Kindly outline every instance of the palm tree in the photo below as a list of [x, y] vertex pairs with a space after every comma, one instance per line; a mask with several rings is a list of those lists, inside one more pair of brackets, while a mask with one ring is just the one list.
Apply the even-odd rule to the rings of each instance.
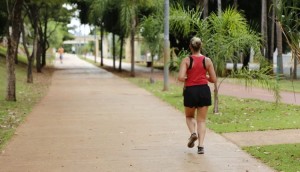
[[261, 20], [261, 34], [263, 39], [262, 48], [262, 53], [265, 57], [268, 51], [268, 48], [267, 43], [268, 43], [267, 26], [268, 26], [267, 23], [267, 0], [262, 0], [261, 3], [262, 3]]
[[162, 39], [163, 24], [162, 21], [162, 15], [161, 13], [157, 13], [159, 14], [149, 16], [143, 19], [140, 25], [142, 32], [143, 33], [141, 33], [144, 39], [148, 46], [151, 53], [151, 61], [152, 63], [151, 68], [151, 72], [150, 83], [154, 83], [153, 73], [154, 69], [154, 56], [159, 53], [159, 49], [160, 43]]
[[137, 13], [137, 9], [140, 2], [141, 4], [141, 0], [132, 1], [128, 0], [124, 0], [122, 1], [121, 2], [121, 9], [120, 14], [121, 20], [120, 18], [121, 27], [123, 27], [126, 32], [130, 31], [130, 38], [131, 56], [131, 76], [134, 77], [135, 75], [135, 45], [134, 47], [135, 32], [137, 20], [136, 19]]
[[[276, 36], [277, 54], [278, 52], [277, 59], [277, 75], [283, 75], [283, 61], [282, 56], [283, 52], [282, 41], [282, 33], [279, 21], [277, 19], [276, 21], [276, 32], [277, 38]], [[276, 9], [275, 7], [276, 15], [276, 19], [279, 14], [279, 13], [277, 9], [282, 8], [280, 3], [280, 0], [275, 0], [275, 4], [274, 2]]]
[[217, 0], [218, 6], [218, 16], [221, 16], [222, 12], [222, 7], [221, 0]]
[[294, 61], [294, 67], [293, 74], [292, 78], [296, 79], [297, 77], [297, 65], [300, 61], [300, 49], [299, 45], [300, 41], [300, 33], [299, 35], [300, 21], [299, 15], [300, 10], [299, 5], [300, 7], [300, 2], [297, 0], [279, 0], [276, 7], [277, 19], [277, 25], [280, 29], [284, 36], [291, 50], [293, 59]]
[[92, 20], [94, 24], [99, 26], [100, 28], [100, 35], [101, 41], [100, 46], [101, 50], [100, 55], [100, 66], [103, 66], [103, 48], [104, 30], [104, 16], [106, 10], [107, 10], [109, 3], [108, 5], [108, 0], [93, 0], [90, 7], [90, 11], [89, 16], [91, 22]]
[[[199, 16], [199, 12], [191, 10], [186, 10], [177, 6], [171, 9], [170, 26], [171, 30], [178, 34], [187, 35], [194, 33], [202, 38], [203, 44], [203, 50], [202, 52], [212, 59], [218, 76], [224, 76], [226, 63], [227, 61], [236, 62], [240, 57], [235, 56], [236, 52], [247, 52], [249, 47], [253, 47], [256, 53], [256, 56], [259, 56], [260, 38], [257, 34], [250, 29], [244, 17], [234, 9], [228, 9], [222, 13], [220, 18], [217, 14], [212, 14], [206, 19], [200, 20]], [[269, 89], [274, 91], [275, 99], [279, 100], [278, 86], [271, 81], [272, 77], [267, 75], [267, 70], [263, 69], [255, 73], [245, 70], [239, 71], [231, 75], [235, 76], [246, 81], [245, 82], [246, 86], [250, 86], [254, 83], [250, 83], [250, 79], [254, 79], [256, 77], [261, 84]], [[218, 90], [222, 82], [220, 82], [219, 85], [215, 85], [214, 113], [218, 113]]]

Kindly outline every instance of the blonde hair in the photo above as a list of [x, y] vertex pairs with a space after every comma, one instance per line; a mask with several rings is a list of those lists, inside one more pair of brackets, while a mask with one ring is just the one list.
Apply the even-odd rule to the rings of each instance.
[[201, 49], [201, 47], [202, 43], [200, 38], [198, 37], [193, 37], [190, 41], [190, 45], [193, 50], [196, 51], [200, 51]]

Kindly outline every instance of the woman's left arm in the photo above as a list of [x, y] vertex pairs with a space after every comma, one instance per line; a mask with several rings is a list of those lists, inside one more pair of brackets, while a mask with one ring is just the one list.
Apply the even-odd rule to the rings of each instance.
[[212, 83], [216, 83], [217, 81], [217, 79], [213, 64], [211, 60], [212, 59], [206, 58], [205, 61], [207, 65], [207, 71], [209, 76], [207, 78], [208, 81]]

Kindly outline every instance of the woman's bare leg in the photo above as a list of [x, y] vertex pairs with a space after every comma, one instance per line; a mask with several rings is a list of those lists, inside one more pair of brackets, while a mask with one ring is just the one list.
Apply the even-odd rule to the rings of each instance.
[[197, 108], [197, 124], [198, 140], [198, 145], [199, 147], [203, 147], [203, 144], [205, 136], [206, 130], [206, 118], [208, 110], [208, 106], [203, 106], [205, 107], [201, 107]]
[[186, 121], [188, 128], [191, 134], [196, 133], [196, 121], [194, 117], [195, 113], [195, 108], [193, 108], [185, 107]]

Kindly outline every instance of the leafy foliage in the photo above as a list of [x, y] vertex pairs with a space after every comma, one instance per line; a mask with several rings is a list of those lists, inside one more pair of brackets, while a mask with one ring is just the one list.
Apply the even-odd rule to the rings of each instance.
[[300, 33], [299, 35], [300, 27], [300, 18], [299, 14], [300, 10], [300, 2], [297, 0], [279, 0], [275, 7], [277, 16], [277, 20], [286, 39], [289, 46], [292, 51], [293, 55], [295, 55], [298, 60], [298, 63], [300, 63], [300, 49], [299, 45], [300, 41]]
[[255, 32], [250, 29], [248, 24], [244, 17], [239, 12], [234, 9], [229, 8], [222, 13], [222, 17], [217, 16], [216, 14], [212, 14], [208, 19], [208, 30], [211, 31], [207, 34], [200, 34], [203, 38], [203, 52], [213, 59], [217, 73], [222, 76], [224, 73], [224, 69], [226, 62], [238, 62], [240, 58], [239, 54], [249, 52], [251, 46], [255, 51], [257, 55], [259, 55], [260, 41], [260, 37]]

